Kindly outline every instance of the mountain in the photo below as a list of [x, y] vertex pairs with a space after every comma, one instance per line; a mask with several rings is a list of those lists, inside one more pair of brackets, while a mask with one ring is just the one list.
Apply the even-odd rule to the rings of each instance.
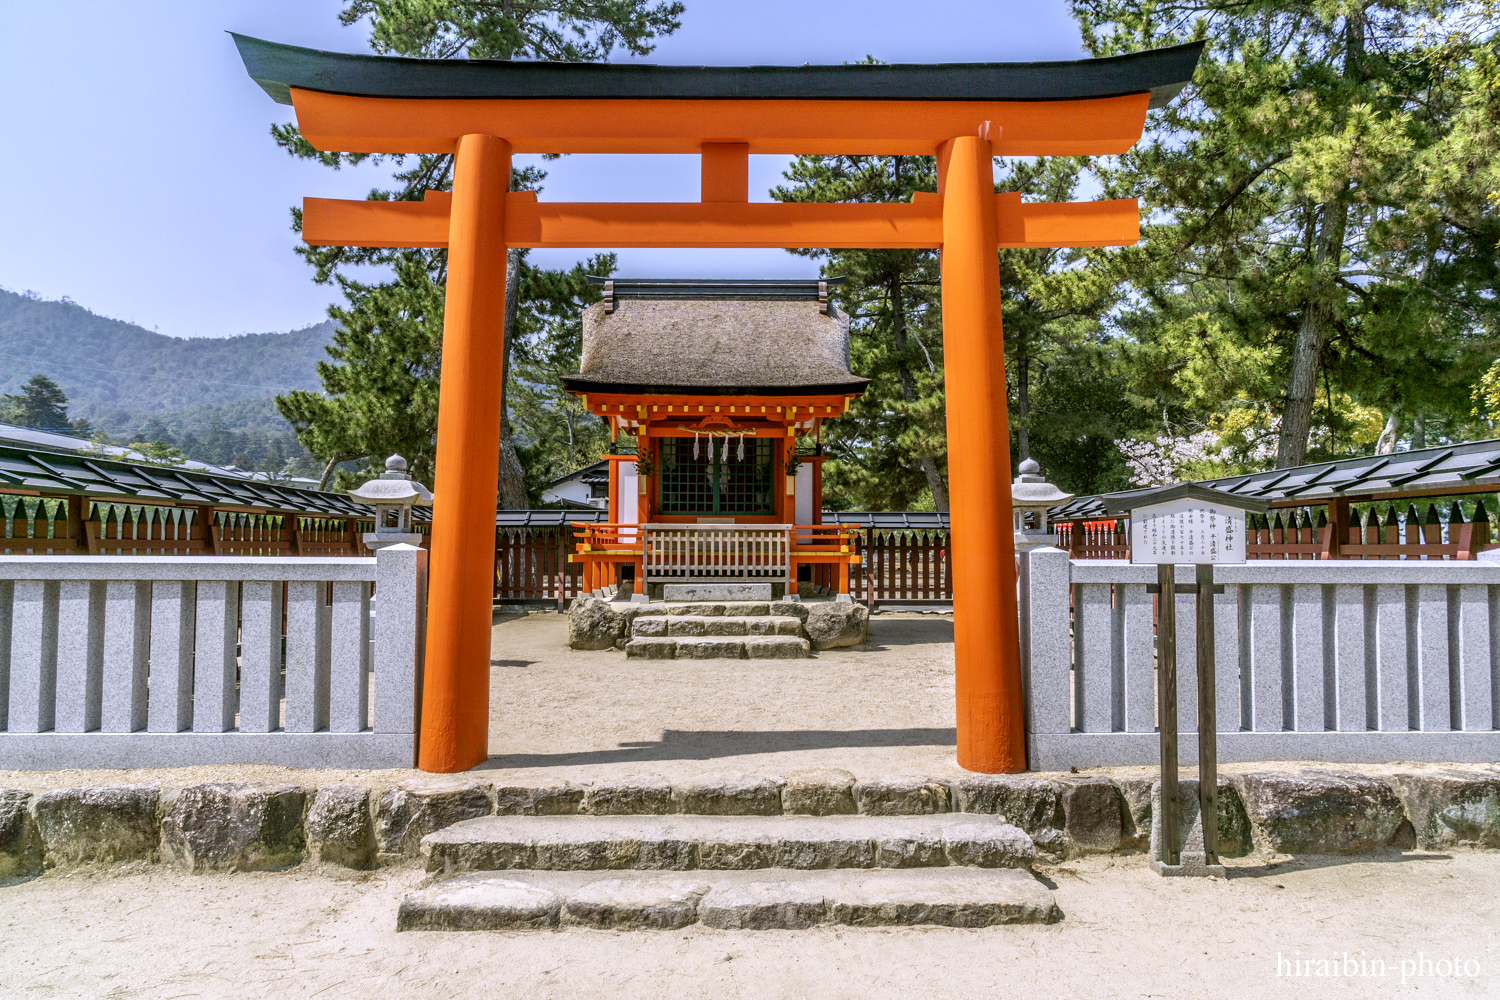
[[70, 413], [103, 424], [120, 424], [250, 400], [265, 400], [293, 388], [318, 389], [315, 362], [326, 359], [323, 348], [331, 339], [335, 326], [330, 320], [288, 333], [249, 334], [224, 338], [177, 338], [158, 334], [131, 323], [99, 316], [68, 300], [49, 301], [0, 289], [0, 392], [13, 393], [34, 373], [46, 374], [61, 386], [70, 399]]
[[288, 333], [249, 334], [225, 338], [177, 338], [158, 334], [131, 323], [99, 316], [67, 299], [52, 301], [0, 289], [0, 393], [15, 393], [30, 376], [44, 373], [68, 395], [70, 417], [83, 417], [120, 443], [161, 440], [181, 447], [186, 457], [215, 464], [281, 471], [290, 459], [299, 475], [315, 467], [273, 405], [273, 396], [291, 389], [320, 389], [315, 367], [336, 329], [330, 320]]

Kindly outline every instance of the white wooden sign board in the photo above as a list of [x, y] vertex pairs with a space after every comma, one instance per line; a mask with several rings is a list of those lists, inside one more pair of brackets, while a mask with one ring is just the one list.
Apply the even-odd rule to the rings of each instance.
[[1131, 563], [1136, 564], [1189, 564], [1240, 563], [1246, 560], [1245, 537], [1245, 511], [1192, 499], [1182, 499], [1133, 509], [1131, 513]]

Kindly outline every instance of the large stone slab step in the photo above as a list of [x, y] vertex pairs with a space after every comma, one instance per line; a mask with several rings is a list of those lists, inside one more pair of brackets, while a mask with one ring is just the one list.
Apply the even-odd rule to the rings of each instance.
[[806, 639], [789, 635], [760, 635], [762, 636], [633, 637], [624, 646], [627, 657], [641, 659], [797, 659], [811, 657], [811, 643]]
[[632, 620], [630, 628], [632, 637], [734, 637], [776, 635], [803, 637], [802, 621], [796, 617], [767, 615], [749, 616], [673, 615], [640, 615]]
[[803, 869], [948, 867], [1026, 868], [1035, 860], [1036, 848], [1028, 834], [993, 815], [947, 814], [924, 816], [566, 816], [489, 816], [466, 820], [427, 835], [420, 844], [428, 871], [452, 875], [474, 871], [519, 869], [566, 870], [741, 870], [774, 868]]
[[669, 930], [696, 924], [724, 930], [802, 929], [828, 924], [863, 927], [929, 925], [972, 928], [1008, 924], [1054, 923], [1062, 917], [1052, 893], [1029, 872], [1011, 869], [942, 868], [917, 870], [812, 872], [793, 870], [667, 874], [629, 872], [603, 879], [582, 873], [522, 872], [468, 874], [407, 895], [398, 909], [397, 930], [484, 930], [545, 929], [568, 925], [617, 930]]

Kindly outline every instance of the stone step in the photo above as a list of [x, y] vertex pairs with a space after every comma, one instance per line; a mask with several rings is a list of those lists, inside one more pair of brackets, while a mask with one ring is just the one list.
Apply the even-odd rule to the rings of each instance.
[[694, 582], [696, 583], [663, 584], [663, 597], [667, 602], [682, 601], [770, 601], [783, 588], [779, 585], [770, 583], [746, 583]]
[[558, 816], [536, 817], [488, 816], [463, 821], [424, 836], [420, 846], [428, 871], [451, 875], [474, 871], [516, 869], [567, 870], [631, 869], [690, 870], [959, 867], [1006, 868], [1029, 867], [1037, 852], [1028, 834], [990, 814], [946, 814], [927, 816], [872, 817], [868, 816]]
[[733, 617], [792, 616], [804, 621], [808, 614], [808, 604], [798, 601], [705, 601], [701, 602], [669, 602], [651, 603], [635, 606], [631, 613], [636, 616], [644, 617], [665, 615], [682, 616]]
[[630, 872], [601, 880], [596, 874], [519, 872], [467, 874], [408, 895], [399, 906], [397, 930], [460, 930], [539, 929], [571, 925], [614, 930], [669, 930], [696, 924], [727, 930], [803, 929], [825, 924], [868, 927], [926, 925], [973, 928], [1006, 924], [1054, 923], [1062, 917], [1052, 893], [1028, 871], [948, 868], [898, 871], [825, 871], [773, 870], [679, 875]]
[[792, 616], [778, 616], [766, 615], [750, 616], [672, 615], [638, 615], [631, 622], [631, 635], [645, 637], [761, 636], [766, 635], [787, 635], [802, 638], [802, 619]]
[[627, 657], [645, 659], [797, 659], [811, 657], [811, 643], [807, 640], [796, 636], [782, 635], [767, 635], [746, 637], [726, 636], [680, 637], [633, 637], [624, 646]]

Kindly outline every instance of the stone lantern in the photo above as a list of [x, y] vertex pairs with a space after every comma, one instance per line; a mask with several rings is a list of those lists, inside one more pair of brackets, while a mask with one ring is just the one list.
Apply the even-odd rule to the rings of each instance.
[[1015, 545], [1017, 551], [1025, 551], [1042, 546], [1057, 545], [1057, 536], [1050, 532], [1048, 513], [1050, 509], [1071, 500], [1074, 495], [1064, 493], [1044, 479], [1039, 473], [1039, 463], [1029, 458], [1019, 465], [1020, 475], [1015, 479], [1012, 488], [1012, 504], [1014, 513]]
[[420, 545], [424, 537], [412, 530], [411, 512], [415, 505], [431, 507], [433, 500], [431, 492], [423, 485], [412, 480], [406, 471], [407, 461], [399, 455], [393, 455], [385, 461], [386, 472], [348, 493], [352, 498], [375, 508], [375, 531], [363, 534], [363, 541], [369, 549], [374, 550], [400, 543]]

